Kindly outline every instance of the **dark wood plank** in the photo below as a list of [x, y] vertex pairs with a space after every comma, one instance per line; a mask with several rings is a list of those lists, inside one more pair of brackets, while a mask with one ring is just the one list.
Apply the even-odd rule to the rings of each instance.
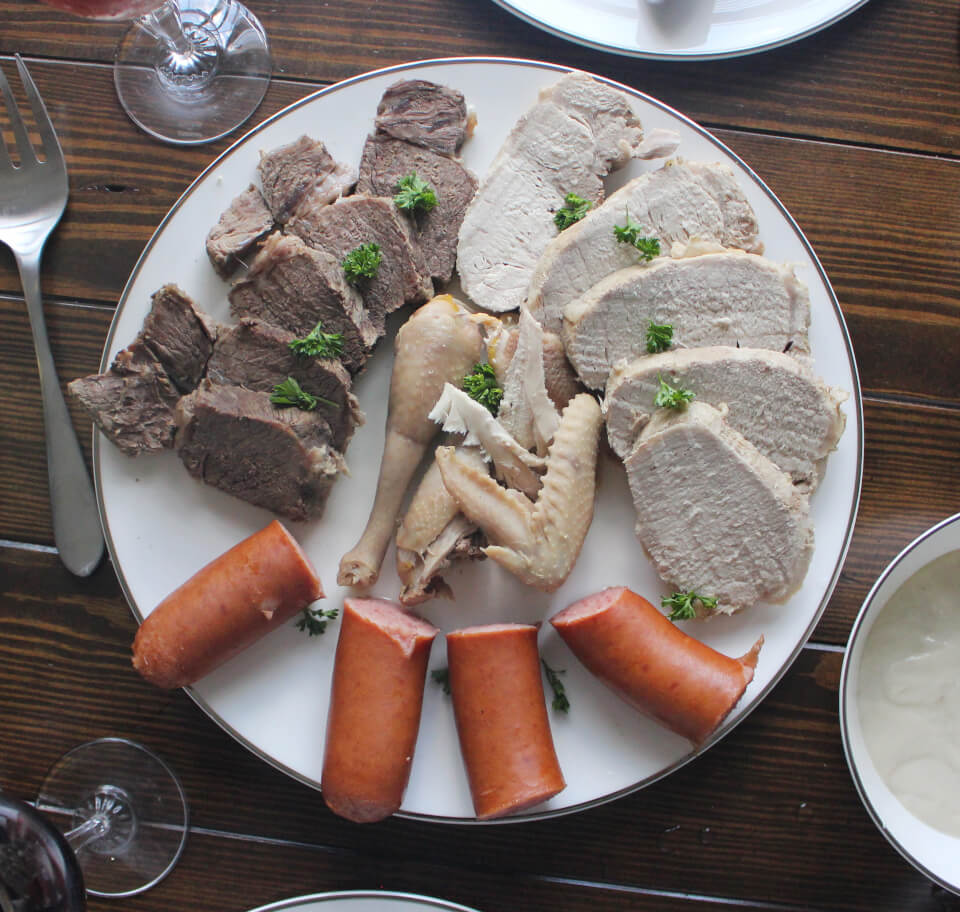
[[[50, 553], [0, 547], [0, 741], [0, 781], [15, 794], [33, 795], [47, 766], [72, 745], [105, 734], [130, 737], [156, 749], [179, 771], [190, 799], [194, 826], [362, 854], [403, 871], [422, 862], [493, 875], [515, 873], [597, 882], [660, 891], [778, 903], [787, 899], [794, 907], [845, 910], [942, 910], [925, 879], [913, 872], [876, 831], [856, 797], [842, 754], [837, 719], [837, 693], [841, 655], [808, 648], [764, 704], [723, 742], [701, 758], [648, 789], [583, 814], [520, 826], [484, 827], [442, 826], [395, 819], [373, 827], [354, 826], [330, 815], [317, 793], [289, 779], [236, 745], [181, 692], [163, 693], [142, 682], [129, 667], [129, 647], [135, 627], [108, 566], [86, 581], [73, 580]], [[242, 856], [245, 847], [239, 843], [230, 850]]]
[[[684, 63], [637, 60], [591, 50], [551, 36], [519, 20], [487, 0], [412, 0], [399, 4], [359, 4], [338, 0], [320, 4], [307, 0], [286, 0], [282, 4], [253, 0], [248, 4], [261, 18], [271, 38], [279, 76], [332, 82], [375, 68], [426, 58], [462, 55], [492, 55], [542, 59], [587, 69], [627, 82], [708, 123], [955, 154], [960, 116], [960, 64], [956, 55], [957, 7], [951, 0], [875, 0], [831, 28], [794, 45], [753, 56], [726, 61]], [[34, 3], [1, 0], [0, 52], [109, 62], [123, 26], [82, 21]]]

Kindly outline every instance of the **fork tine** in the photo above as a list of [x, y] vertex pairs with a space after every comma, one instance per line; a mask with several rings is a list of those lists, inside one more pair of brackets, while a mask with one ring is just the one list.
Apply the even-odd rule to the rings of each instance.
[[18, 148], [21, 166], [38, 163], [28, 135], [27, 131], [6, 77], [0, 67], [0, 92], [4, 97]]
[[34, 114], [35, 121], [41, 138], [42, 147], [47, 161], [53, 161], [58, 158], [62, 159], [62, 150], [44, 103], [20, 55], [16, 53], [15, 57], [20, 77]]

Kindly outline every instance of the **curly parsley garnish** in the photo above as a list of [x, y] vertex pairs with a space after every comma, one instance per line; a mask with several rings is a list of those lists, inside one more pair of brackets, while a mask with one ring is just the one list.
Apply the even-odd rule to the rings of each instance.
[[451, 690], [449, 676], [449, 669], [445, 667], [432, 670], [431, 673], [431, 679], [437, 684], [442, 687], [444, 694], [449, 695], [451, 694]]
[[430, 184], [418, 176], [415, 171], [399, 179], [395, 187], [396, 194], [393, 198], [395, 205], [400, 209], [411, 214], [417, 211], [427, 212], [433, 209], [437, 204], [437, 196]]
[[658, 374], [659, 388], [656, 394], [654, 401], [655, 406], [665, 408], [681, 409], [696, 396], [692, 391], [680, 387], [676, 388], [672, 387]]
[[329, 609], [313, 608], [308, 607], [303, 609], [302, 615], [295, 624], [298, 630], [307, 632], [309, 636], [321, 635], [325, 632], [328, 622], [337, 618], [340, 610], [336, 608]]
[[470, 397], [486, 407], [496, 417], [504, 391], [498, 386], [494, 370], [489, 363], [477, 363], [472, 372], [464, 378], [461, 387]]
[[650, 261], [661, 253], [660, 241], [654, 237], [648, 237], [641, 234], [642, 226], [632, 222], [627, 213], [625, 225], [617, 225], [612, 229], [617, 242], [631, 245], [639, 251], [641, 261]]
[[376, 276], [382, 259], [382, 254], [380, 245], [374, 242], [369, 242], [351, 250], [341, 262], [348, 281], [352, 284], [357, 284], [364, 279], [371, 279]]
[[668, 324], [657, 324], [651, 321], [648, 327], [646, 337], [646, 349], [650, 354], [662, 352], [668, 349], [672, 343], [673, 329], [672, 325]]
[[593, 205], [589, 200], [584, 199], [573, 193], [568, 193], [565, 198], [565, 206], [559, 209], [554, 216], [554, 221], [558, 231], [562, 231], [584, 218]]
[[692, 619], [696, 617], [698, 613], [695, 603], [699, 603], [704, 611], [712, 611], [717, 608], [718, 598], [702, 596], [692, 591], [686, 593], [677, 591], [670, 596], [661, 599], [661, 607], [672, 609], [668, 619], [674, 621]]
[[295, 378], [289, 376], [285, 381], [275, 386], [270, 396], [270, 402], [279, 408], [294, 407], [307, 411], [313, 411], [320, 402], [335, 408], [339, 407], [337, 403], [322, 397], [314, 396], [304, 390]]
[[565, 713], [569, 712], [570, 704], [566, 695], [564, 686], [560, 680], [560, 675], [565, 674], [565, 670], [555, 670], [551, 668], [545, 660], [541, 658], [541, 662], [544, 669], [547, 680], [554, 693], [554, 697], [552, 703], [552, 707], [555, 711]]
[[322, 322], [318, 322], [315, 328], [305, 337], [291, 341], [288, 346], [297, 356], [308, 357], [335, 358], [340, 356], [343, 351], [343, 333], [326, 333], [322, 331]]

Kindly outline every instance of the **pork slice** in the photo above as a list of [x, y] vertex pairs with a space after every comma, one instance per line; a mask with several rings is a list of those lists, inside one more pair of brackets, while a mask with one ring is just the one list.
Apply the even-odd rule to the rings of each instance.
[[292, 376], [306, 392], [319, 398], [316, 412], [326, 420], [330, 428], [332, 445], [343, 453], [357, 426], [363, 425], [364, 417], [357, 399], [351, 391], [351, 376], [338, 359], [296, 355], [289, 345], [296, 338], [293, 333], [258, 319], [245, 317], [237, 325], [221, 332], [208, 365], [208, 378], [216, 384], [241, 386], [245, 388], [268, 393]]
[[788, 476], [723, 420], [722, 413], [709, 405], [694, 401], [681, 411], [661, 409], [647, 425], [625, 463], [637, 517], [636, 534], [663, 579], [673, 589], [718, 598], [717, 610], [727, 614], [762, 601], [783, 602], [801, 586], [813, 551], [813, 534], [807, 497], [795, 489]]
[[291, 219], [288, 228], [308, 245], [333, 257], [339, 263], [355, 248], [371, 242], [380, 245], [381, 261], [375, 278], [361, 280], [358, 285], [368, 317], [379, 335], [384, 332], [386, 315], [409, 303], [422, 303], [432, 296], [433, 288], [429, 272], [419, 248], [414, 244], [409, 224], [396, 208], [391, 199], [354, 194], [306, 215]]
[[510, 133], [467, 210], [459, 232], [458, 269], [463, 288], [478, 306], [498, 312], [516, 309], [523, 303], [534, 269], [547, 244], [557, 235], [553, 218], [569, 192], [595, 203], [603, 198], [602, 176], [625, 164], [640, 146], [644, 134], [625, 94], [582, 73], [572, 73], [544, 92], [539, 102], [524, 115]]
[[379, 102], [375, 124], [378, 133], [421, 146], [448, 156], [454, 155], [466, 138], [471, 127], [463, 94], [457, 90], [428, 81], [416, 79], [397, 82], [388, 88]]
[[384, 136], [370, 136], [366, 141], [360, 166], [356, 192], [372, 196], [389, 197], [395, 195], [398, 181], [413, 172], [432, 186], [437, 196], [437, 204], [432, 210], [407, 216], [414, 239], [422, 254], [426, 269], [436, 281], [449, 282], [456, 264], [457, 236], [467, 207], [477, 189], [477, 179], [460, 161], [408, 142]]
[[251, 253], [257, 244], [273, 227], [274, 219], [258, 188], [251, 184], [246, 190], [235, 198], [208, 235], [206, 241], [206, 251], [215, 270], [224, 280], [230, 277], [243, 257]]
[[326, 332], [343, 334], [342, 362], [354, 374], [362, 368], [382, 331], [375, 327], [364, 308], [360, 293], [347, 282], [340, 261], [327, 252], [309, 247], [297, 236], [277, 234], [270, 236], [257, 256], [245, 278], [233, 286], [230, 292], [231, 313], [236, 317], [251, 316], [279, 326], [299, 337], [305, 336], [321, 321]]
[[68, 384], [68, 392], [80, 402], [97, 426], [112, 443], [129, 456], [156, 452], [173, 446], [176, 429], [174, 413], [180, 395], [162, 366], [139, 338], [135, 342], [120, 352], [107, 373], [80, 378]]
[[723, 344], [808, 354], [809, 298], [807, 289], [795, 276], [791, 268], [743, 251], [728, 251], [681, 258], [661, 257], [648, 265], [632, 266], [609, 275], [565, 308], [562, 335], [566, 353], [582, 381], [590, 388], [602, 390], [614, 363], [646, 353], [646, 336], [650, 323], [673, 325], [673, 345], [690, 348]]
[[168, 283], [152, 295], [152, 307], [144, 322], [140, 338], [165, 370], [181, 394], [194, 390], [204, 375], [218, 329], [217, 325], [211, 317], [198, 309], [191, 298], [174, 285]]
[[342, 457], [333, 444], [330, 428], [322, 415], [293, 408], [277, 409], [270, 402], [269, 394], [233, 386], [221, 386], [204, 381], [198, 389], [181, 400], [176, 411], [177, 427], [176, 450], [191, 475], [225, 492], [292, 520], [305, 520], [322, 514], [331, 486], [345, 467]]
[[345, 193], [356, 180], [356, 174], [350, 166], [336, 162], [321, 142], [304, 135], [294, 142], [262, 154], [258, 169], [264, 199], [275, 220], [283, 225], [296, 213], [301, 205], [313, 208], [327, 204]]
[[623, 460], [636, 444], [638, 436], [657, 409], [654, 402], [661, 378], [675, 388], [680, 387], [694, 392], [697, 401], [728, 409], [724, 420], [792, 478], [794, 485], [808, 493], [818, 485], [828, 454], [836, 447], [846, 423], [840, 407], [848, 393], [824, 384], [807, 365], [790, 356], [773, 351], [720, 346], [669, 351], [617, 364], [608, 379], [604, 406], [609, 444]]
[[639, 262], [638, 252], [630, 245], [616, 242], [614, 227], [630, 221], [641, 226], [643, 235], [659, 239], [663, 254], [669, 253], [672, 245], [698, 239], [758, 253], [762, 251], [755, 214], [728, 164], [672, 160], [659, 169], [635, 178], [573, 225], [553, 237], [542, 253], [526, 293], [526, 307], [547, 330], [559, 332], [565, 307], [608, 274]]

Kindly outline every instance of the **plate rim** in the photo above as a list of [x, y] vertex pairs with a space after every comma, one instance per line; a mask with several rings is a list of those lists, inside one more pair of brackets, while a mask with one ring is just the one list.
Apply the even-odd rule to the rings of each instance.
[[495, 4], [530, 25], [555, 37], [595, 50], [634, 58], [673, 62], [698, 62], [730, 59], [762, 53], [798, 42], [830, 27], [853, 13], [870, 0], [844, 0], [848, 4], [827, 19], [778, 40], [755, 46], [744, 46], [734, 49], [709, 53], [684, 53], [680, 51], [660, 52], [648, 49], [605, 44], [551, 25], [519, 9], [509, 0], [492, 0]]
[[343, 899], [389, 899], [414, 900], [425, 906], [430, 906], [450, 912], [478, 912], [475, 909], [439, 898], [405, 892], [376, 890], [347, 890], [309, 894], [280, 900], [249, 910], [249, 912], [280, 912], [280, 910], [294, 910], [308, 903], [318, 903]]
[[[404, 63], [369, 71], [324, 87], [288, 105], [247, 131], [204, 168], [168, 210], [145, 246], [122, 290], [104, 345], [99, 372], [108, 370], [115, 333], [135, 280], [165, 226], [204, 178], [237, 148], [287, 114], [323, 96], [367, 80], [394, 73], [448, 65], [516, 65], [564, 73], [580, 71], [678, 118], [736, 163], [768, 198], [797, 236], [828, 293], [829, 300], [838, 321], [851, 370], [852, 386], [849, 397], [857, 419], [856, 468], [853, 496], [842, 545], [819, 606], [794, 649], [762, 690], [753, 697], [751, 706], [733, 720], [725, 721], [708, 739], [671, 764], [649, 776], [616, 791], [568, 806], [487, 820], [399, 810], [392, 816], [421, 822], [481, 826], [530, 823], [579, 813], [612, 802], [649, 786], [696, 759], [729, 734], [761, 704], [794, 663], [819, 622], [834, 591], [850, 547], [862, 490], [864, 451], [863, 407], [860, 380], [852, 341], [836, 295], [816, 252], [791, 214], [775, 194], [745, 161], [711, 132], [669, 105], [628, 85], [578, 68], [525, 58], [478, 56], [439, 58]], [[92, 454], [95, 494], [108, 553], [126, 601], [139, 626], [143, 621], [118, 560], [105, 509], [101, 471], [101, 435], [94, 424]], [[182, 689], [220, 728], [261, 760], [319, 793], [320, 784], [278, 761], [233, 728], [191, 685]]]

